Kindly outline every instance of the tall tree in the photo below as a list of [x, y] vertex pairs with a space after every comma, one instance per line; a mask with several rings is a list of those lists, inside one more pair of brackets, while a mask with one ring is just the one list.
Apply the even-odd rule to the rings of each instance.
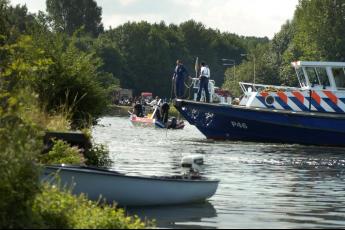
[[102, 8], [98, 6], [94, 0], [47, 0], [46, 3], [47, 7], [47, 11], [54, 21], [55, 27], [57, 31], [65, 32], [71, 35], [77, 30], [84, 26], [85, 32], [95, 37], [99, 35], [104, 29], [102, 22]]
[[0, 35], [7, 35], [9, 31], [8, 14], [8, 1], [6, 0], [0, 0]]
[[316, 60], [339, 61], [345, 61], [345, 44], [344, 40], [345, 28], [345, 0], [324, 0], [320, 1], [306, 0], [300, 0], [300, 2], [295, 13], [296, 30], [296, 34], [294, 38], [294, 43], [297, 49], [302, 50], [302, 58], [306, 60]]

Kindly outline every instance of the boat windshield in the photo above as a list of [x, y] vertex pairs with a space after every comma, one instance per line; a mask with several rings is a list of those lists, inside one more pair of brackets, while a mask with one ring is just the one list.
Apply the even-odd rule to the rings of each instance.
[[328, 87], [330, 86], [330, 82], [327, 74], [327, 70], [325, 68], [319, 67], [313, 68], [315, 67], [307, 67], [305, 68], [309, 79], [310, 84], [311, 82], [312, 87], [319, 86]]
[[303, 88], [308, 86], [306, 78], [304, 73], [303, 68], [299, 68], [297, 69], [296, 70], [297, 76], [301, 86]]
[[327, 72], [327, 69], [325, 68], [317, 67], [319, 68], [315, 68], [321, 85], [323, 85], [325, 87], [330, 87], [331, 85]]
[[332, 69], [335, 82], [338, 89], [340, 89], [345, 90], [345, 73], [344, 68], [334, 68]]

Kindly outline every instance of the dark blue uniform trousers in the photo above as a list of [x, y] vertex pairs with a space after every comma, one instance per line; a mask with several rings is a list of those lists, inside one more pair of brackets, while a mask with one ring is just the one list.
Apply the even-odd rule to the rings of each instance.
[[177, 78], [176, 81], [176, 97], [179, 98], [183, 98], [184, 94], [184, 79], [182, 78]]
[[200, 82], [199, 90], [197, 96], [197, 101], [200, 101], [202, 92], [204, 89], [206, 96], [206, 102], [209, 103], [210, 101], [210, 94], [208, 88], [209, 83], [209, 79], [206, 77], [201, 77]]

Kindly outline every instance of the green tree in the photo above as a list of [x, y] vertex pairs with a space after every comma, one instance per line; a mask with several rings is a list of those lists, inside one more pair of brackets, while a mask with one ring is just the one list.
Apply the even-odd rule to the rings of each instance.
[[345, 0], [325, 0], [321, 1], [301, 0], [296, 10], [294, 19], [296, 24], [296, 33], [293, 41], [296, 49], [301, 50], [302, 54], [300, 58], [304, 60], [314, 60], [337, 61], [345, 61], [345, 44], [344, 40], [345, 28]]
[[104, 30], [102, 22], [102, 9], [97, 4], [94, 0], [47, 0], [46, 2], [48, 15], [53, 19], [56, 30], [72, 35], [74, 32], [84, 26], [86, 32], [93, 36], [98, 36]]
[[117, 70], [122, 72], [121, 76], [119, 76], [122, 86], [128, 88], [133, 88], [138, 93], [145, 91], [151, 91], [158, 95], [165, 96], [169, 95], [169, 90], [171, 71], [172, 71], [170, 67], [172, 62], [170, 58], [169, 49], [169, 43], [165, 38], [161, 28], [157, 25], [151, 25], [146, 22], [142, 22], [138, 23], [127, 23], [107, 33], [107, 37], [118, 47], [122, 57], [125, 61], [125, 65]]
[[237, 65], [242, 62], [240, 53], [247, 53], [248, 47], [260, 44], [268, 44], [267, 38], [247, 38], [240, 37], [234, 34], [222, 33], [220, 31], [207, 28], [201, 23], [192, 20], [178, 25], [171, 24], [167, 25], [163, 22], [154, 24], [150, 24], [146, 22], [134, 23], [127, 23], [108, 31], [97, 40], [97, 53], [104, 61], [104, 70], [112, 73], [120, 79], [121, 86], [127, 88], [133, 88], [137, 94], [147, 90], [162, 96], [169, 97], [171, 93], [171, 78], [175, 65], [176, 59], [182, 59], [191, 76], [195, 76], [194, 66], [196, 57], [207, 62], [211, 69], [212, 74], [212, 78], [216, 80], [216, 85], [221, 85], [224, 80], [225, 67], [223, 65], [222, 58], [234, 59]]
[[97, 57], [98, 57], [102, 60], [102, 64], [99, 69], [99, 71], [104, 73], [99, 80], [105, 88], [114, 87], [119, 87], [120, 83], [118, 76], [122, 76], [123, 68], [125, 61], [122, 56], [120, 52], [118, 47], [110, 39], [105, 36], [101, 36], [93, 43], [92, 49]]
[[9, 30], [8, 15], [8, 1], [6, 0], [0, 0], [0, 33], [3, 37], [4, 36], [8, 35]]
[[23, 55], [22, 58], [17, 57], [18, 52], [26, 49], [30, 38], [24, 38], [16, 44], [5, 44], [0, 46], [0, 52], [3, 59], [0, 60], [0, 151], [1, 159], [0, 166], [2, 169], [0, 172], [0, 228], [25, 228], [34, 224], [34, 216], [31, 209], [35, 196], [39, 191], [39, 173], [38, 168], [33, 164], [42, 146], [42, 142], [39, 137], [41, 134], [36, 125], [29, 122], [27, 117], [21, 115], [21, 111], [26, 110], [27, 101], [34, 96], [26, 88], [24, 82], [28, 82], [36, 71], [40, 73], [42, 65], [33, 61], [28, 61], [29, 59]]
[[59, 110], [62, 106], [71, 114], [71, 118], [74, 124], [78, 127], [90, 124], [91, 121], [98, 118], [106, 108], [107, 104], [107, 97], [105, 89], [101, 87], [99, 80], [101, 74], [98, 69], [102, 64], [101, 60], [96, 57], [94, 53], [88, 53], [80, 51], [76, 46], [76, 38], [69, 39], [62, 35], [56, 35], [50, 34], [48, 38], [43, 35], [35, 38], [35, 45], [39, 47], [43, 50], [46, 57], [52, 60], [52, 64], [49, 67], [47, 74], [37, 78], [33, 81], [35, 91], [39, 94], [42, 105], [46, 107], [47, 111], [53, 112]]

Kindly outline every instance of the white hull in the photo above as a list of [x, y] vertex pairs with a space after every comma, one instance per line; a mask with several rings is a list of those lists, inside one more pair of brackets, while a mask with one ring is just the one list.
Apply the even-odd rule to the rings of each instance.
[[218, 187], [219, 181], [197, 180], [189, 180], [162, 178], [146, 177], [138, 177], [128, 176], [104, 170], [100, 170], [88, 168], [74, 167], [49, 166], [45, 168], [43, 181], [51, 179], [52, 173], [59, 171], [62, 185], [70, 186], [73, 182], [74, 186], [73, 193], [78, 194], [82, 193], [87, 194], [88, 198], [92, 200], [99, 200], [100, 196], [110, 203], [115, 202], [122, 206], [151, 206], [172, 205], [199, 202], [204, 201], [214, 195]]

